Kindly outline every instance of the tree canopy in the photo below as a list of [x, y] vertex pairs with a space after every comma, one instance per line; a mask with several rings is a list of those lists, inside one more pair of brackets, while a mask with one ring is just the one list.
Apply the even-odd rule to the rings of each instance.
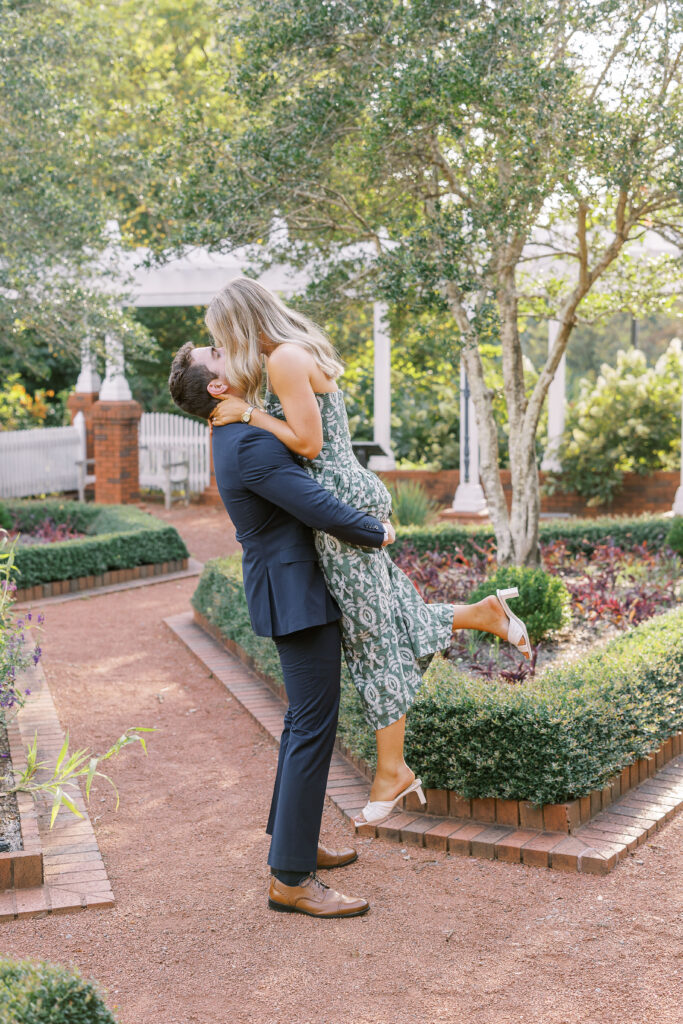
[[[225, 3], [216, 59], [222, 62], [226, 89], [242, 113], [229, 133], [188, 110], [184, 177], [168, 197], [184, 240], [234, 247], [264, 235], [275, 212], [285, 217], [290, 231], [278, 254], [316, 268], [315, 294], [377, 297], [450, 318], [454, 347], [464, 359], [476, 407], [482, 452], [481, 469], [502, 560], [534, 561], [537, 557], [538, 489], [535, 438], [548, 386], [578, 319], [606, 316], [637, 301], [639, 309], [673, 306], [674, 291], [662, 285], [681, 269], [665, 258], [648, 272], [633, 269], [638, 255], [632, 244], [649, 229], [680, 242], [683, 189], [683, 10], [678, 2], [635, 0], [523, 0], [519, 3], [364, 0], [322, 3], [317, 0], [255, 0], [248, 6]], [[503, 391], [509, 423], [513, 500], [508, 513], [499, 474], [498, 435], [479, 342], [497, 336], [502, 346]], [[519, 322], [525, 313], [559, 320], [556, 344], [527, 398]], [[352, 242], [370, 243], [368, 250], [342, 258], [342, 247]]]

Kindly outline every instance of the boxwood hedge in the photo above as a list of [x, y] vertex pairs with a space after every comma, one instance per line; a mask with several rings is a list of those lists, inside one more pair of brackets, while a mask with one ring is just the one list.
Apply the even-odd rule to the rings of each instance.
[[81, 976], [78, 970], [44, 962], [19, 961], [0, 959], [0, 1021], [15, 1024], [116, 1024], [116, 1018], [107, 1007], [101, 994], [95, 985]]
[[[594, 548], [610, 539], [619, 546], [628, 550], [634, 546], [646, 542], [652, 549], [664, 546], [671, 524], [670, 520], [655, 515], [643, 515], [636, 517], [606, 517], [567, 520], [557, 519], [541, 521], [539, 528], [540, 541], [547, 544], [559, 539], [565, 542], [570, 553], [591, 553]], [[420, 554], [432, 550], [460, 547], [466, 554], [472, 551], [474, 545], [480, 546], [496, 539], [491, 525], [457, 525], [447, 522], [441, 522], [430, 526], [420, 527], [410, 526], [398, 527], [396, 540], [391, 549], [393, 557], [406, 546], [413, 548]]]
[[[586, 795], [683, 727], [683, 607], [654, 618], [571, 663], [546, 670], [539, 678], [518, 686], [472, 678], [441, 657], [435, 658], [407, 719], [406, 758], [427, 786], [454, 790], [468, 797], [496, 797], [554, 803]], [[272, 640], [253, 636], [242, 587], [239, 555], [206, 563], [192, 603], [221, 633], [239, 643], [265, 672], [281, 681], [279, 662]], [[365, 722], [360, 700], [347, 674], [343, 672], [339, 735], [353, 752], [373, 763], [375, 736]]]
[[189, 557], [185, 545], [175, 528], [134, 506], [107, 506], [59, 500], [34, 501], [6, 501], [5, 506], [18, 530], [28, 532], [48, 518], [89, 535], [83, 538], [43, 545], [22, 546], [20, 540], [16, 550], [15, 562], [18, 570], [17, 584], [20, 589], [55, 580], [66, 580], [82, 576], [99, 575], [110, 570], [130, 568], [140, 565], [166, 562]]

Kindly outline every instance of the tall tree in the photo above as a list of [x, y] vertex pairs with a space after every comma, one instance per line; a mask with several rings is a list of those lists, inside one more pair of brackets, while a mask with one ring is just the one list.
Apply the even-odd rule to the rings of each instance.
[[[535, 563], [538, 558], [539, 493], [535, 438], [548, 388], [582, 310], [591, 302], [608, 307], [630, 243], [649, 228], [680, 240], [683, 202], [683, 9], [677, 0], [527, 0], [502, 5], [487, 0], [330, 0], [254, 0], [248, 5], [225, 2], [220, 50], [226, 89], [243, 112], [235, 130], [227, 132], [188, 106], [179, 188], [169, 179], [169, 197], [183, 239], [235, 247], [263, 236], [275, 211], [285, 216], [290, 230], [276, 254], [315, 266], [320, 293], [347, 291], [448, 314], [475, 401], [481, 447], [481, 471], [502, 562]], [[500, 337], [513, 495], [509, 513], [499, 473], [498, 434], [479, 341]], [[554, 347], [527, 398], [519, 323], [523, 313], [555, 318], [560, 324]], [[341, 246], [358, 240], [372, 243], [374, 257], [340, 258]]]
[[57, 362], [71, 364], [71, 377], [85, 336], [101, 347], [105, 332], [112, 331], [128, 344], [129, 353], [150, 354], [149, 333], [118, 301], [125, 294], [126, 280], [119, 281], [118, 296], [98, 286], [116, 266], [106, 262], [112, 236], [107, 221], [120, 222], [124, 245], [145, 244], [151, 237], [163, 244], [168, 226], [155, 215], [155, 199], [164, 182], [155, 171], [154, 155], [158, 144], [177, 129], [177, 114], [187, 101], [213, 108], [217, 123], [226, 126], [230, 108], [222, 93], [222, 83], [210, 81], [208, 53], [213, 41], [215, 14], [213, 0], [106, 0], [95, 5], [88, 0], [0, 0], [0, 123], [0, 308], [1, 370], [21, 370], [30, 379], [42, 379]]

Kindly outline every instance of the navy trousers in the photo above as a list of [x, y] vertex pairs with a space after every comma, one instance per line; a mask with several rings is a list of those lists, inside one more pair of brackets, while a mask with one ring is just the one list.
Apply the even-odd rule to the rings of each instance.
[[284, 728], [280, 742], [278, 765], [267, 830], [271, 840], [268, 862], [273, 870], [314, 872], [317, 864], [317, 849], [328, 773], [336, 734], [340, 691], [341, 647], [339, 625], [334, 622], [273, 638], [278, 649], [289, 705], [284, 717]]

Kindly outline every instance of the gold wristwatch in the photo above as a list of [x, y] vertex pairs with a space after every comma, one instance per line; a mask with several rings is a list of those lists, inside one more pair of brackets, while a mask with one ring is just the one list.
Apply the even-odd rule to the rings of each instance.
[[250, 405], [243, 413], [240, 418], [243, 423], [249, 423], [255, 407], [256, 406]]

